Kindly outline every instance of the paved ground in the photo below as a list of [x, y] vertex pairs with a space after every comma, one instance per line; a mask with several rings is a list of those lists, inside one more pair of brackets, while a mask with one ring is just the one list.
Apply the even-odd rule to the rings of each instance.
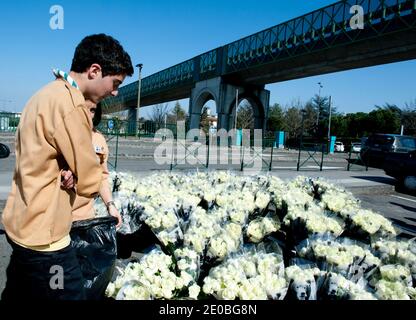
[[[11, 248], [9, 244], [7, 242], [4, 233], [4, 228], [0, 221], [0, 292], [2, 292], [5, 286], [6, 280], [6, 269], [9, 262], [9, 260], [11, 253]], [[4, 207], [5, 201], [0, 201], [0, 212], [2, 212]]]
[[[363, 207], [373, 209], [391, 219], [401, 232], [403, 236], [410, 237], [416, 236], [416, 197], [396, 190], [394, 186], [395, 180], [385, 175], [382, 170], [374, 169], [366, 171], [361, 166], [354, 166], [352, 171], [346, 171], [347, 163], [347, 154], [335, 154], [324, 159], [324, 170], [321, 172], [315, 163], [310, 159], [300, 171], [296, 172], [296, 167], [298, 152], [284, 150], [274, 153], [271, 173], [267, 171], [269, 166], [263, 163], [263, 174], [272, 174], [284, 179], [291, 179], [300, 174], [315, 177], [323, 177], [352, 191], [356, 197], [360, 199]], [[159, 165], [153, 160], [153, 154], [157, 144], [148, 139], [139, 142], [128, 139], [121, 139], [119, 146], [123, 154], [117, 161], [117, 169], [123, 171], [131, 171], [143, 177], [170, 168], [169, 164]], [[10, 188], [15, 159], [13, 152], [10, 158], [0, 160], [0, 216], [3, 210]], [[10, 248], [5, 239], [3, 227], [0, 222], [0, 293], [3, 289], [5, 284], [5, 271], [9, 261]], [[210, 164], [208, 170], [230, 170], [241, 174], [239, 161], [233, 165], [214, 165]], [[176, 166], [173, 170], [186, 172], [196, 170], [196, 166], [192, 166], [188, 163]], [[14, 137], [0, 135], [0, 140], [12, 146]], [[110, 142], [110, 152], [114, 153], [115, 144]], [[269, 162], [270, 154], [266, 153], [263, 158]], [[309, 154], [305, 153], [301, 156], [305, 161]], [[200, 164], [198, 170], [205, 170], [204, 165]], [[115, 158], [109, 159], [114, 163]]]

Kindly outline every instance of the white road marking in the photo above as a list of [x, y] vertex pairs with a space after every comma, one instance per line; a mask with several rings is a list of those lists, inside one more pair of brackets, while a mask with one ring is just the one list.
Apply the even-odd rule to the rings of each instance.
[[[344, 167], [329, 167], [323, 166], [322, 170], [331, 170], [344, 169]], [[273, 167], [273, 169], [295, 169], [298, 167], [294, 166], [290, 166], [286, 167]], [[319, 169], [319, 166], [313, 166], [309, 165], [311, 166], [305, 166], [305, 168], [312, 169]]]
[[394, 195], [390, 195], [393, 197], [409, 201], [414, 202], [416, 203], [416, 200], [411, 199], [407, 198]]

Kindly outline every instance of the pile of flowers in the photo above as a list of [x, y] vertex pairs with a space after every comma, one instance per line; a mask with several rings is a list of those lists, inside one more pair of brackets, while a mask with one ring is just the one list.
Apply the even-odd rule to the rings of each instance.
[[233, 256], [226, 259], [222, 264], [211, 269], [208, 276], [203, 279], [203, 292], [206, 294], [222, 300], [232, 300], [236, 299], [245, 300], [282, 299], [285, 297], [287, 290], [287, 281], [283, 275], [284, 271], [283, 259], [281, 255], [274, 253], [259, 252], [254, 250], [253, 251], [243, 252], [239, 255]]
[[[116, 299], [290, 299], [300, 300], [333, 299], [415, 299], [416, 269], [416, 249], [415, 240], [400, 239], [392, 223], [380, 214], [361, 207], [360, 201], [349, 192], [320, 178], [313, 179], [301, 176], [287, 182], [273, 176], [241, 176], [221, 171], [181, 174], [163, 173], [140, 179], [129, 173], [110, 173], [114, 200], [123, 217], [123, 225], [119, 232], [126, 234], [139, 232], [143, 226], [150, 229], [155, 236], [154, 248], [147, 251], [139, 261], [133, 261], [119, 269], [113, 280], [107, 288], [107, 295]], [[107, 214], [105, 208], [97, 202], [96, 211], [98, 216]]]
[[107, 286], [106, 294], [120, 300], [139, 300], [162, 299], [171, 299], [179, 295], [179, 292], [184, 291], [189, 297], [194, 299], [198, 296], [200, 289], [195, 283], [192, 271], [192, 265], [180, 264], [183, 259], [179, 259], [178, 265], [184, 266], [179, 272], [175, 272], [175, 265], [172, 257], [163, 253], [161, 250], [156, 249], [145, 255], [139, 262], [131, 262], [122, 270], [115, 280]]

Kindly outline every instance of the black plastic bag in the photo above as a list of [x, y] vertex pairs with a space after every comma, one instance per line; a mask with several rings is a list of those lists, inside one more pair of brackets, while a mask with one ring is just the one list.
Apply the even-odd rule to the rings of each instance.
[[137, 230], [130, 234], [124, 234], [118, 231], [116, 235], [117, 239], [117, 259], [126, 259], [130, 258], [133, 252], [142, 252], [146, 251], [150, 247], [156, 245], [156, 244], [161, 245], [160, 241], [158, 239], [147, 225], [148, 224], [143, 223]]
[[104, 299], [106, 288], [111, 280], [114, 269], [117, 256], [116, 227], [117, 219], [111, 216], [78, 221], [74, 222], [70, 233], [72, 239], [71, 244], [75, 249], [84, 279], [84, 286], [86, 293], [87, 300], [97, 300]]

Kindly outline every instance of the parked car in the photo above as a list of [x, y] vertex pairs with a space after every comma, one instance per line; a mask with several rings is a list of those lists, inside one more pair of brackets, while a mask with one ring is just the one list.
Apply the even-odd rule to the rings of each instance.
[[0, 159], [5, 158], [7, 158], [10, 154], [10, 150], [8, 146], [4, 144], [0, 143]]
[[361, 143], [359, 142], [355, 143], [352, 143], [351, 146], [351, 150], [352, 152], [359, 153], [361, 150]]
[[365, 143], [362, 147], [360, 152], [361, 158], [365, 164], [372, 167], [383, 168], [385, 159], [388, 154], [393, 153], [401, 153], [406, 154], [412, 151], [416, 151], [416, 137], [396, 135], [392, 134], [374, 134], [369, 136]]
[[344, 152], [344, 144], [341, 142], [335, 142], [334, 151], [337, 152]]
[[[406, 184], [406, 180], [409, 186], [414, 184], [412, 184], [416, 176], [416, 151], [412, 151], [407, 153], [391, 153], [387, 154], [383, 164], [383, 167], [386, 174], [393, 177], [397, 179], [400, 184]], [[415, 186], [407, 188], [411, 189]]]

